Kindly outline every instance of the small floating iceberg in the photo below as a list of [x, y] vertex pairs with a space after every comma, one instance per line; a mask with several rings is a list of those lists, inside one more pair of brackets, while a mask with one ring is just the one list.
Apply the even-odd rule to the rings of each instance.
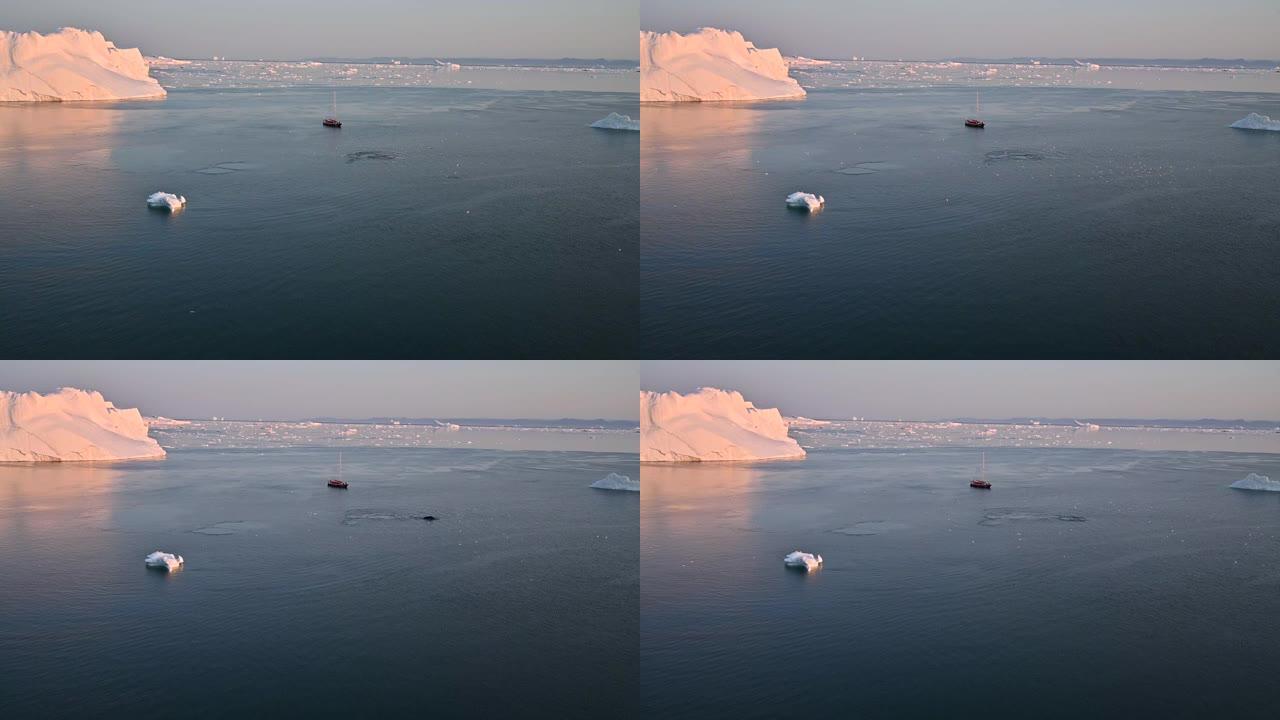
[[171, 212], [176, 212], [184, 208], [187, 202], [185, 197], [163, 192], [155, 192], [148, 197], [147, 203], [150, 208], [159, 209], [165, 209]]
[[162, 569], [170, 572], [180, 569], [184, 564], [184, 560], [182, 556], [160, 551], [155, 551], [145, 557], [145, 563], [148, 568]]
[[619, 491], [640, 492], [640, 485], [639, 480], [632, 480], [629, 476], [621, 475], [614, 473], [609, 473], [607, 476], [591, 484], [592, 488], [607, 490]]
[[638, 120], [634, 120], [628, 115], [622, 115], [612, 111], [609, 115], [589, 125], [589, 127], [607, 130], [640, 132], [640, 128]]
[[1231, 484], [1229, 487], [1242, 490], [1280, 492], [1280, 480], [1273, 481], [1267, 476], [1261, 475], [1254, 473], [1250, 473], [1244, 478]]
[[1280, 120], [1272, 120], [1269, 116], [1265, 116], [1255, 112], [1251, 112], [1250, 114], [1230, 125], [1231, 128], [1250, 130], [1280, 131]]
[[810, 212], [814, 212], [823, 208], [825, 204], [825, 200], [822, 196], [804, 192], [795, 192], [787, 196], [786, 203], [789, 208], [801, 209]]
[[807, 572], [817, 569], [823, 564], [823, 560], [822, 556], [796, 550], [784, 557], [784, 565], [789, 568], [803, 569]]

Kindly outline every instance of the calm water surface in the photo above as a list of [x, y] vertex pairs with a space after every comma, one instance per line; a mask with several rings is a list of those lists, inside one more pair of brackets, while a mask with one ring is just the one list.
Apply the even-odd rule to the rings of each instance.
[[[164, 101], [0, 106], [0, 350], [7, 357], [631, 357], [634, 349], [638, 218], [636, 134], [593, 130], [586, 125], [614, 111], [636, 116], [636, 95], [627, 93], [359, 87], [339, 91], [340, 131], [319, 125], [331, 102], [328, 88], [176, 89]], [[159, 190], [185, 195], [190, 205], [177, 216], [148, 210], [144, 199]]]
[[[1280, 493], [1237, 491], [1226, 486], [1250, 472], [1280, 475], [1280, 455], [1015, 448], [986, 451], [991, 491], [970, 490], [966, 483], [978, 471], [978, 449], [902, 451], [814, 451], [803, 461], [762, 465], [644, 466], [641, 517], [641, 651], [642, 713], [663, 718], [851, 717], [882, 718], [1277, 717], [1280, 700], [1257, 671], [1280, 663]], [[783, 568], [782, 557], [796, 548], [824, 555], [825, 567], [809, 575]]]
[[[651, 357], [1270, 357], [1280, 353], [1280, 293], [1272, 269], [1280, 265], [1280, 133], [1239, 131], [1226, 126], [1252, 112], [1280, 116], [1280, 93], [993, 87], [981, 92], [985, 131], [966, 129], [961, 120], [973, 112], [973, 88], [814, 89], [804, 101], [735, 105], [645, 106], [641, 168], [641, 348]], [[797, 189], [826, 196], [826, 210], [812, 215], [787, 210], [782, 200]]]
[[[123, 718], [272, 716], [323, 717], [633, 717], [636, 708], [638, 567], [637, 495], [590, 489], [588, 485], [611, 471], [635, 476], [635, 454], [362, 448], [344, 452], [347, 492], [325, 488], [337, 460], [333, 449], [243, 451], [175, 450], [163, 461], [106, 465], [0, 466], [0, 706], [6, 718], [66, 716]], [[188, 564], [172, 575], [145, 569], [142, 558], [156, 548], [182, 554]]]

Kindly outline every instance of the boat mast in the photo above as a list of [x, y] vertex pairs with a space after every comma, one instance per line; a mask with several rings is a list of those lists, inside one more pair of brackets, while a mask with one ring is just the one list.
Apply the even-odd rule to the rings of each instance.
[[342, 478], [342, 454], [340, 450], [339, 457], [339, 466], [338, 479], [341, 480]]

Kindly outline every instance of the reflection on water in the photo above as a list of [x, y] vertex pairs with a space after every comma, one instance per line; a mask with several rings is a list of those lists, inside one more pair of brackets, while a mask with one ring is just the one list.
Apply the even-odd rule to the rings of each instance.
[[[675, 718], [865, 717], [930, 718], [944, 716], [1002, 718], [1088, 716], [1101, 706], [1121, 715], [1175, 717], [1220, 714], [1264, 718], [1275, 704], [1266, 684], [1239, 681], [1238, 667], [1274, 665], [1280, 643], [1273, 599], [1280, 590], [1280, 494], [1233, 491], [1228, 485], [1249, 473], [1280, 474], [1274, 454], [1004, 448], [987, 451], [988, 492], [968, 488], [979, 461], [976, 449], [865, 451], [815, 450], [802, 462], [732, 466], [643, 466], [641, 517], [641, 698], [645, 716]], [[785, 569], [781, 558], [795, 549], [824, 555], [823, 569], [806, 575]]]

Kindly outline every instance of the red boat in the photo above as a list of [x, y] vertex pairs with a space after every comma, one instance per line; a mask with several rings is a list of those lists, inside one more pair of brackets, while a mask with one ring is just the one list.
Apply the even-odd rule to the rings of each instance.
[[[985, 127], [985, 123], [983, 120], [975, 118], [965, 119], [965, 126], [968, 127], [981, 129]], [[975, 109], [976, 108], [975, 114], [980, 114], [980, 96], [976, 95]]]
[[327, 485], [331, 488], [346, 489], [349, 487], [347, 482], [341, 479], [342, 473], [342, 462], [341, 451], [339, 454], [338, 477], [333, 479], [328, 480]]
[[323, 119], [322, 124], [326, 127], [339, 128], [343, 127], [341, 121], [337, 119], [336, 108], [336, 91], [334, 91], [332, 98], [332, 107], [330, 116]]
[[991, 489], [991, 483], [985, 480], [985, 451], [982, 456], [982, 468], [980, 477], [976, 479], [971, 480], [970, 485], [971, 488], [982, 489]]

